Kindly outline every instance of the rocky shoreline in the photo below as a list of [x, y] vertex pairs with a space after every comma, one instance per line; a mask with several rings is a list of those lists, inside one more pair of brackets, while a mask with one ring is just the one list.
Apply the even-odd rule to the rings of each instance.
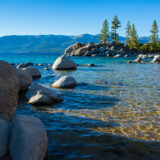
[[83, 56], [100, 57], [111, 57], [115, 58], [124, 57], [141, 57], [141, 59], [152, 58], [159, 54], [157, 54], [149, 53], [145, 54], [141, 52], [137, 51], [131, 50], [129, 48], [126, 44], [118, 43], [118, 44], [115, 42], [108, 43], [107, 45], [103, 43], [93, 43], [91, 42], [87, 44], [78, 43], [74, 44], [73, 45], [68, 47], [65, 51], [64, 55], [69, 56]]

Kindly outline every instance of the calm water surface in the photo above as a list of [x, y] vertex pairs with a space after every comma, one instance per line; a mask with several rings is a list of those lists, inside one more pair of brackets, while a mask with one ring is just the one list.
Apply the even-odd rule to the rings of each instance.
[[[117, 59], [109, 58], [83, 57], [71, 57], [78, 64], [84, 64], [93, 63], [97, 65], [96, 67], [92, 67], [78, 66], [77, 71], [52, 71], [50, 63], [52, 64], [58, 56], [46, 55], [6, 54], [1, 54], [0, 59], [13, 63], [34, 62], [36, 67], [40, 69], [43, 75], [41, 79], [34, 81], [34, 83], [40, 83], [48, 86], [60, 77], [66, 75], [71, 75], [79, 82], [87, 83], [87, 85], [82, 85], [78, 86], [74, 89], [62, 90], [54, 90], [64, 98], [63, 102], [52, 106], [38, 107], [26, 104], [27, 98], [20, 98], [17, 114], [27, 114], [35, 116], [41, 119], [44, 123], [48, 131], [49, 143], [48, 159], [65, 160], [117, 160], [128, 160], [133, 159], [139, 160], [143, 159], [158, 160], [160, 159], [160, 65], [156, 64], [127, 64], [128, 59], [121, 58]], [[43, 66], [38, 66], [39, 62], [43, 64]]]

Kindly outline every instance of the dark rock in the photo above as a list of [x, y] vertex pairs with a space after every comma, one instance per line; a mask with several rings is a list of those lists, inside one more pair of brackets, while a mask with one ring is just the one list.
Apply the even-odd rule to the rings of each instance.
[[17, 72], [15, 68], [10, 65], [9, 63], [2, 61], [0, 61], [0, 117], [7, 120], [11, 120], [14, 115], [16, 111], [18, 100], [19, 85]]

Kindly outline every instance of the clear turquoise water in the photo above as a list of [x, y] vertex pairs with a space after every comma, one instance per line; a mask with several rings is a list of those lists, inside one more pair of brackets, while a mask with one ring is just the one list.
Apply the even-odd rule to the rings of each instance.
[[[53, 64], [57, 56], [40, 54], [42, 55], [11, 54], [3, 55], [0, 55], [0, 59], [13, 63], [33, 62], [38, 69], [42, 72], [42, 78], [35, 81], [32, 83], [40, 83], [48, 86], [61, 76], [66, 75], [72, 75], [77, 81], [87, 83], [87, 85], [82, 86], [78, 86], [74, 89], [64, 90], [54, 90], [57, 92], [64, 98], [64, 102], [51, 106], [40, 107], [28, 105], [25, 98], [21, 95], [17, 111], [17, 114], [27, 114], [35, 116], [41, 119], [47, 128], [49, 140], [48, 159], [65, 160], [90, 160], [121, 159], [126, 160], [135, 159], [133, 160], [150, 159], [159, 160], [160, 154], [160, 71], [160, 65], [156, 64], [129, 64], [125, 63], [130, 59], [124, 58], [117, 59], [111, 58], [81, 57], [71, 57], [78, 64], [84, 64], [93, 63], [98, 66], [94, 67], [78, 66], [77, 71], [52, 71], [51, 66], [46, 64]], [[43, 66], [38, 66], [39, 62], [43, 64]]]

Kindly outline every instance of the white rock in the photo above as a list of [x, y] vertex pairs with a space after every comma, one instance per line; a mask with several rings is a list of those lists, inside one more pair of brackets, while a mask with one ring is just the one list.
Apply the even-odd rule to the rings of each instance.
[[67, 57], [63, 55], [64, 56], [59, 57], [54, 63], [52, 67], [53, 70], [73, 70], [77, 68], [76, 64], [71, 60]]
[[10, 130], [10, 126], [9, 122], [8, 122], [5, 120], [0, 119], [0, 157], [1, 157], [7, 154], [8, 150], [9, 138]]
[[9, 148], [10, 154], [12, 159], [15, 160], [43, 160], [45, 157], [47, 152], [48, 146], [48, 142], [47, 133], [45, 127], [42, 122], [38, 119], [34, 117], [22, 115], [21, 115], [14, 117], [12, 121], [11, 132], [11, 136]]
[[57, 88], [72, 88], [76, 86], [76, 82], [74, 78], [70, 76], [64, 76], [62, 77], [55, 82], [56, 83], [51, 84], [52, 87]]
[[31, 96], [31, 97], [28, 102], [29, 103], [33, 104], [34, 105], [45, 105], [54, 104], [58, 102], [61, 102], [62, 100], [62, 98], [56, 93], [52, 90], [39, 84], [36, 84], [32, 85], [29, 92]]
[[154, 55], [154, 60], [153, 58], [152, 63], [160, 63], [160, 55], [156, 55], [155, 57]]
[[37, 78], [41, 77], [41, 74], [39, 70], [33, 67], [28, 67], [23, 69], [23, 70], [27, 71], [32, 77], [33, 78]]
[[120, 58], [121, 56], [122, 55], [118, 54], [113, 57], [115, 58]]

